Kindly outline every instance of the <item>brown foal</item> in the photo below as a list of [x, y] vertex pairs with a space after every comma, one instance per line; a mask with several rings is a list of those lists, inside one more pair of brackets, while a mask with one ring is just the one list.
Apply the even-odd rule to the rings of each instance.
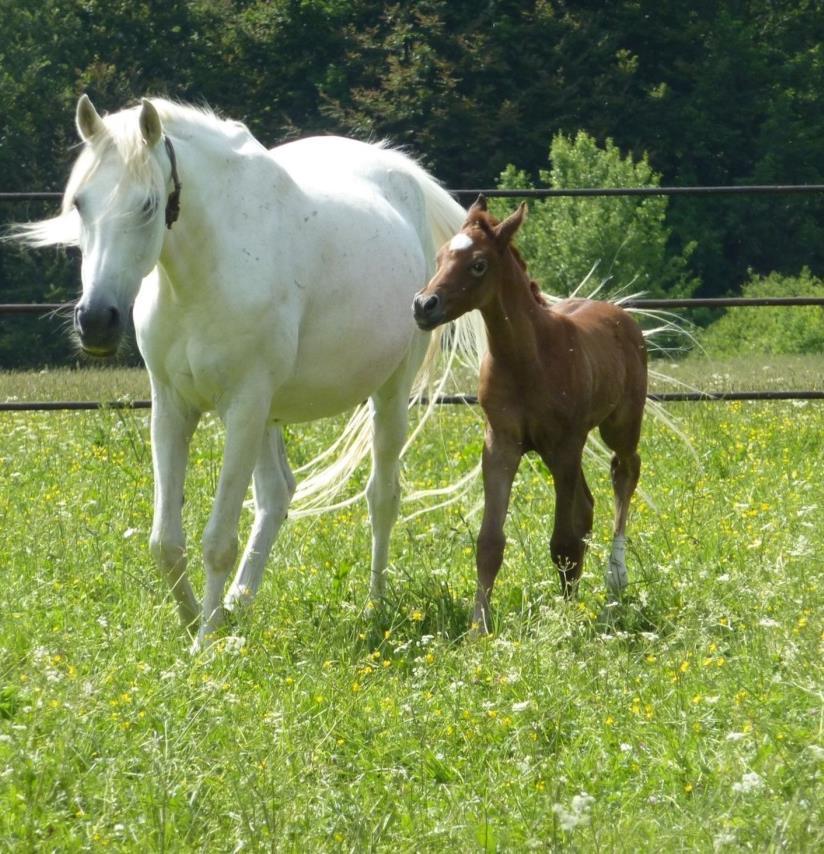
[[488, 213], [483, 195], [470, 207], [463, 229], [438, 253], [436, 274], [416, 296], [412, 307], [418, 327], [428, 330], [477, 308], [482, 312], [489, 346], [481, 367], [479, 399], [487, 420], [483, 457], [484, 513], [477, 544], [477, 587], [473, 619], [479, 632], [490, 631], [490, 595], [502, 562], [505, 543], [504, 526], [512, 484], [522, 456], [531, 450], [538, 453], [553, 476], [556, 496], [554, 526], [549, 546], [566, 597], [575, 593], [592, 524], [594, 502], [582, 470], [582, 455], [589, 431], [598, 426], [603, 441], [612, 450], [611, 471], [615, 508], [612, 549], [605, 577], [611, 600], [616, 602], [627, 583], [625, 536], [628, 508], [640, 475], [639, 441], [647, 387], [647, 356], [643, 335], [635, 320], [615, 303], [572, 298], [551, 305], [528, 275], [524, 263], [511, 241], [527, 214], [525, 203], [500, 224]]

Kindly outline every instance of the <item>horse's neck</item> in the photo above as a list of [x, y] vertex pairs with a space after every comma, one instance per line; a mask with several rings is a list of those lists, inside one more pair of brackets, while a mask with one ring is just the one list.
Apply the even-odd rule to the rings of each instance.
[[546, 325], [551, 322], [545, 307], [536, 299], [526, 272], [512, 260], [504, 283], [494, 298], [482, 311], [487, 331], [489, 352], [496, 362], [504, 363], [517, 370], [529, 372], [536, 363], [538, 356], [538, 342], [541, 335], [546, 334]]
[[[241, 149], [232, 139], [222, 140], [214, 134], [203, 138], [186, 134], [185, 129], [171, 128], [182, 189], [179, 219], [167, 233], [160, 259], [160, 265], [174, 289], [177, 298], [184, 298], [191, 287], [200, 293], [212, 283], [217, 287], [225, 278], [225, 271], [220, 269], [226, 258], [236, 257], [225, 247], [248, 245], [258, 233], [256, 227], [263, 227], [260, 211], [249, 206], [262, 197], [251, 189], [259, 189], [263, 180], [276, 187], [273, 175], [277, 168], [269, 159], [262, 146], [255, 152], [253, 138], [249, 147]], [[266, 161], [265, 172], [255, 179], [258, 155]]]

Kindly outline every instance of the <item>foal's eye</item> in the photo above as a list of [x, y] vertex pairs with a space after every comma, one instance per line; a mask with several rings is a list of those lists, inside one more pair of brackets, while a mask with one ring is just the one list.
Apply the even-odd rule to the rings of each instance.
[[484, 275], [488, 267], [488, 261], [484, 258], [476, 258], [470, 266], [470, 271], [473, 276], [480, 277]]

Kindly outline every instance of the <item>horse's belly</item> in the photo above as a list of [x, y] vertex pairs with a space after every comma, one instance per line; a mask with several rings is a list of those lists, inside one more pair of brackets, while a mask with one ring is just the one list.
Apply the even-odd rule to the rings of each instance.
[[341, 340], [318, 360], [318, 350], [312, 359], [297, 358], [290, 378], [275, 390], [271, 408], [272, 418], [285, 422], [304, 422], [341, 413], [364, 401], [390, 378], [406, 355], [415, 330], [411, 328], [404, 334], [403, 329], [396, 323], [391, 330], [385, 330], [383, 335], [365, 333], [356, 341]]

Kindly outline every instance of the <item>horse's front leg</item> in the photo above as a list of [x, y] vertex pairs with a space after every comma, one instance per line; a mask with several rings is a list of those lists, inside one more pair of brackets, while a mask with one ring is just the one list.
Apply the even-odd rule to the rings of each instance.
[[174, 596], [182, 624], [193, 633], [199, 617], [200, 608], [187, 576], [186, 544], [182, 524], [182, 512], [185, 473], [190, 440], [198, 421], [199, 415], [182, 404], [171, 390], [152, 381], [151, 439], [154, 476], [154, 512], [150, 543], [150, 549], [161, 574], [167, 581]]
[[235, 578], [226, 596], [225, 606], [229, 611], [252, 602], [259, 588], [268, 556], [276, 536], [287, 516], [288, 507], [295, 490], [296, 482], [288, 463], [281, 428], [271, 427], [265, 433], [253, 475], [253, 491], [255, 503], [255, 519], [252, 531]]
[[237, 529], [243, 503], [262, 444], [268, 415], [268, 396], [261, 393], [261, 387], [246, 387], [243, 393], [238, 393], [223, 415], [226, 432], [223, 461], [214, 504], [203, 537], [203, 554], [206, 577], [200, 629], [192, 650], [197, 651], [207, 644], [224, 619], [222, 601], [226, 581], [236, 562], [238, 547]]
[[512, 486], [522, 455], [522, 448], [518, 442], [501, 437], [488, 427], [486, 432], [482, 460], [482, 467], [484, 494], [484, 507], [482, 523], [478, 537], [476, 557], [477, 581], [473, 618], [473, 629], [480, 634], [488, 634], [491, 628], [490, 600], [493, 587], [502, 562], [505, 545], [504, 525], [509, 504]]

